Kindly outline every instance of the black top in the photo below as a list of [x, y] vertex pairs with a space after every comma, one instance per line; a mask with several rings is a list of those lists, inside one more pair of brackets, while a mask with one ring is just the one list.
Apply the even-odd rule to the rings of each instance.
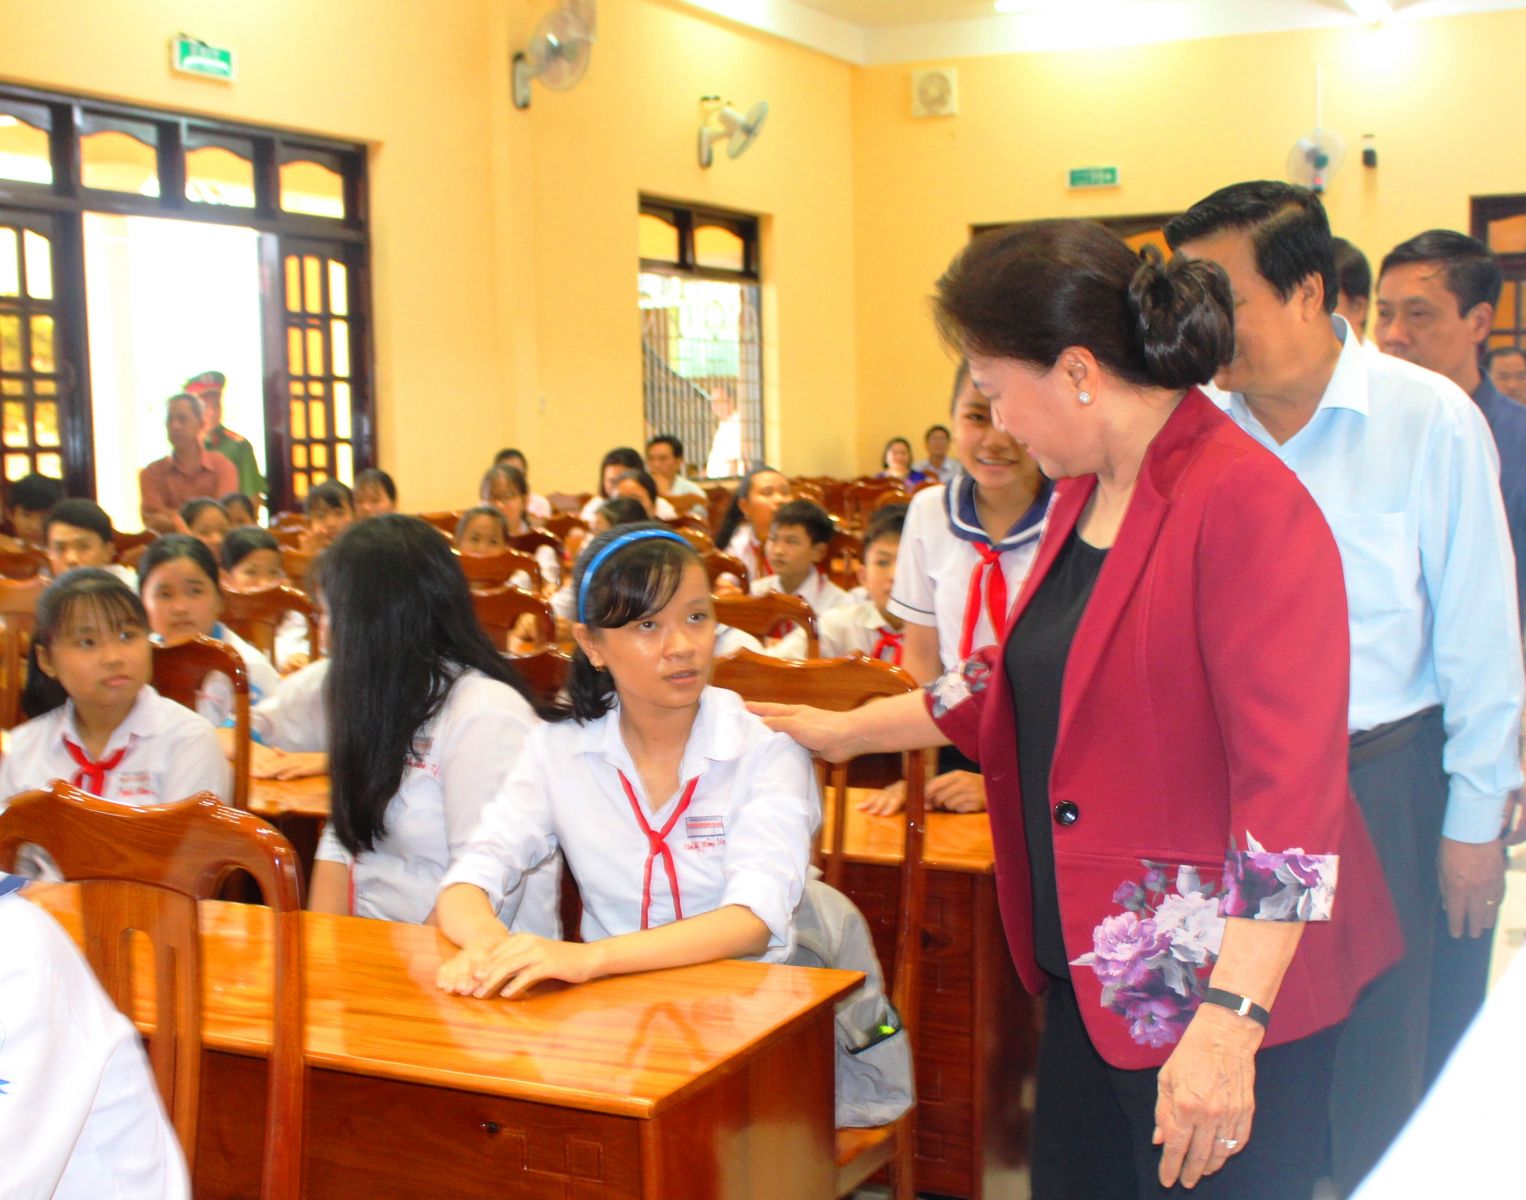
[[1081, 818], [1075, 804], [1061, 805], [1066, 810], [1057, 817], [1050, 804], [1049, 782], [1058, 731], [1064, 670], [1074, 637], [1107, 554], [1106, 550], [1088, 545], [1072, 530], [1006, 642], [1005, 667], [1014, 708], [1023, 817], [1030, 866], [1036, 959], [1041, 969], [1063, 978], [1069, 974], [1061, 927], [1054, 863], [1053, 826], [1057, 819], [1070, 823]]

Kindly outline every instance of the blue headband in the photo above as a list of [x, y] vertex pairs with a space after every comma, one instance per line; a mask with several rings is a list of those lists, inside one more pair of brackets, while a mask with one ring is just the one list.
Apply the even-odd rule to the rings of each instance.
[[663, 529], [644, 528], [628, 532], [617, 537], [604, 546], [589, 563], [582, 576], [578, 591], [577, 606], [577, 621], [586, 625], [586, 604], [589, 588], [600, 566], [615, 552], [627, 545], [641, 540], [660, 539], [675, 541], [687, 547], [690, 543], [678, 533]]

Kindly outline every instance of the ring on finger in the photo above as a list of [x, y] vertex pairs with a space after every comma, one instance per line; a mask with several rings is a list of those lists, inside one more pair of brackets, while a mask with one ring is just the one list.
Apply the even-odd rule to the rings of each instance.
[[1219, 1137], [1215, 1140], [1228, 1150], [1233, 1151], [1240, 1144], [1239, 1139]]

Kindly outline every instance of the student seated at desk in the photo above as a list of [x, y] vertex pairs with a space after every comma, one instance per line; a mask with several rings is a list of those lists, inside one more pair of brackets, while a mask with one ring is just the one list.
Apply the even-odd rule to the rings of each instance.
[[161, 696], [151, 687], [152, 661], [147, 615], [137, 595], [117, 578], [98, 568], [80, 568], [65, 574], [44, 592], [37, 605], [32, 655], [21, 706], [31, 719], [11, 731], [9, 751], [0, 763], [0, 809], [13, 795], [63, 779], [96, 796], [138, 806], [172, 802], [205, 790], [227, 799], [230, 775], [214, 729], [194, 712]]
[[231, 527], [229, 515], [220, 502], [208, 497], [201, 497], [189, 501], [180, 508], [180, 518], [188, 533], [204, 544], [215, 559], [220, 556], [222, 540]]
[[90, 967], [63, 929], [45, 912], [19, 895], [20, 877], [0, 874], [0, 1039], [0, 1160], [6, 1197], [50, 1197], [56, 1200], [182, 1200], [190, 1196], [190, 1183], [181, 1148], [165, 1112], [135, 1027], [109, 1000]]
[[[244, 662], [248, 678], [250, 706], [254, 706], [279, 686], [280, 676], [272, 664], [262, 653], [218, 621], [223, 604], [217, 564], [206, 545], [187, 534], [162, 535], [147, 547], [139, 562], [140, 589], [155, 641], [167, 646], [181, 644], [200, 634], [215, 638], [231, 646]], [[196, 711], [221, 732], [226, 755], [233, 757], [234, 694], [231, 680], [221, 672], [210, 672], [198, 687]]]
[[366, 468], [355, 476], [352, 498], [357, 519], [397, 512], [397, 486], [390, 474], [377, 468]]
[[349, 487], [336, 480], [329, 480], [312, 488], [304, 499], [304, 512], [309, 526], [301, 537], [301, 550], [310, 553], [320, 551], [326, 547], [357, 519], [353, 495]]
[[780, 472], [768, 466], [759, 466], [742, 478], [717, 532], [714, 544], [724, 552], [740, 560], [747, 568], [749, 579], [731, 582], [728, 575], [722, 577], [730, 586], [726, 588], [717, 587], [717, 592], [745, 590], [749, 584], [769, 574], [770, 570], [763, 552], [776, 510], [792, 498], [792, 488], [789, 479]]
[[258, 526], [257, 501], [242, 492], [234, 491], [223, 496], [218, 500], [227, 516], [230, 529]]
[[[780, 592], [803, 599], [809, 604], [819, 620], [837, 607], [851, 603], [850, 596], [817, 568], [826, 560], [834, 530], [832, 520], [823, 508], [811, 501], [802, 499], [788, 501], [774, 513], [765, 550], [773, 574], [753, 581], [749, 591], [755, 597]], [[765, 644], [769, 653], [778, 654], [779, 641], [796, 627], [786, 622], [774, 630]]]
[[[601, 534], [575, 568], [578, 608], [568, 709], [557, 722], [538, 726], [442, 884], [434, 919], [462, 951], [439, 969], [439, 987], [458, 994], [511, 996], [546, 978], [572, 981], [734, 957], [783, 962], [795, 947], [793, 915], [802, 898], [821, 805], [810, 757], [748, 714], [736, 694], [709, 687], [716, 626], [705, 571], [696, 551], [670, 528], [644, 523]], [[583, 945], [508, 933], [496, 917], [506, 893], [561, 848], [584, 900]]]
[[[262, 591], [288, 582], [279, 543], [268, 530], [253, 525], [233, 528], [222, 543], [220, 583], [223, 587], [243, 593]], [[307, 664], [316, 648], [309, 645], [309, 634], [307, 620], [297, 612], [288, 612], [276, 628], [274, 662], [279, 673], [286, 674]]]
[[55, 579], [76, 567], [95, 567], [105, 570], [132, 587], [136, 587], [136, 574], [130, 568], [115, 562], [114, 530], [109, 516], [97, 503], [84, 499], [70, 498], [59, 501], [48, 513], [44, 522], [43, 537], [49, 560], [49, 572]]
[[[354, 524], [333, 544], [318, 566], [330, 659], [321, 685], [332, 784], [331, 816], [317, 851], [308, 907], [320, 911], [418, 923], [429, 917], [441, 879], [462, 852], [487, 802], [523, 756], [526, 739], [539, 723], [525, 686], [476, 621], [467, 584], [443, 535], [418, 518], [389, 513]], [[515, 883], [516, 926], [554, 935], [558, 931], [559, 875], [554, 860]]]
[[[462, 555], [493, 555], [511, 549], [509, 538], [513, 535], [517, 515], [520, 533], [530, 530], [524, 521], [522, 496], [512, 500], [510, 512], [498, 503], [486, 504], [466, 510], [459, 519], [455, 534], [456, 547]], [[533, 553], [544, 584], [554, 589], [560, 581], [561, 570], [557, 552], [548, 546], [538, 546]], [[533, 591], [528, 573], [518, 571], [507, 582], [514, 586]], [[493, 473], [509, 472], [513, 468], [493, 467]]]
[[[870, 657], [901, 666], [903, 619], [887, 610], [894, 582], [899, 545], [908, 506], [890, 504], [873, 514], [866, 531], [859, 577], [869, 599], [858, 601], [851, 600], [833, 608], [819, 620], [819, 646], [821, 658], [830, 658], [860, 652]], [[770, 651], [780, 658], [804, 659], [807, 648], [805, 631], [795, 626]]]

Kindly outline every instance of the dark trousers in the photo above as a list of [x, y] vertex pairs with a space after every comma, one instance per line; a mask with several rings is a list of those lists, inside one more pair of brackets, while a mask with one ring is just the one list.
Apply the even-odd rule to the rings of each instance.
[[1428, 1031], [1423, 1085], [1428, 1089], [1435, 1080], [1464, 1032], [1482, 1006], [1486, 995], [1493, 940], [1493, 929], [1478, 937], [1451, 937], [1444, 910], [1438, 912], [1428, 1017]]
[[1161, 1197], [1192, 1197], [1196, 1200], [1307, 1200], [1323, 1170], [1325, 1119], [1336, 1029], [1265, 1050], [1256, 1055], [1255, 1113], [1249, 1141], [1220, 1171], [1201, 1180], [1194, 1189], [1163, 1189], [1158, 1179], [1161, 1150], [1152, 1144], [1158, 1070], [1121, 1070], [1107, 1064], [1096, 1051], [1084, 1027], [1072, 986], [1066, 981], [1054, 980], [1046, 994], [1046, 1021], [1039, 1052], [1031, 1179], [1033, 1200], [1156, 1200]]
[[1444, 731], [1439, 710], [1429, 710], [1387, 728], [1353, 738], [1350, 782], [1381, 863], [1405, 940], [1405, 957], [1364, 991], [1341, 1029], [1330, 1102], [1330, 1142], [1332, 1174], [1341, 1195], [1350, 1195], [1402, 1128], [1423, 1095], [1430, 994], [1440, 899], [1437, 875], [1437, 852], [1447, 796], [1447, 778], [1442, 766]]

